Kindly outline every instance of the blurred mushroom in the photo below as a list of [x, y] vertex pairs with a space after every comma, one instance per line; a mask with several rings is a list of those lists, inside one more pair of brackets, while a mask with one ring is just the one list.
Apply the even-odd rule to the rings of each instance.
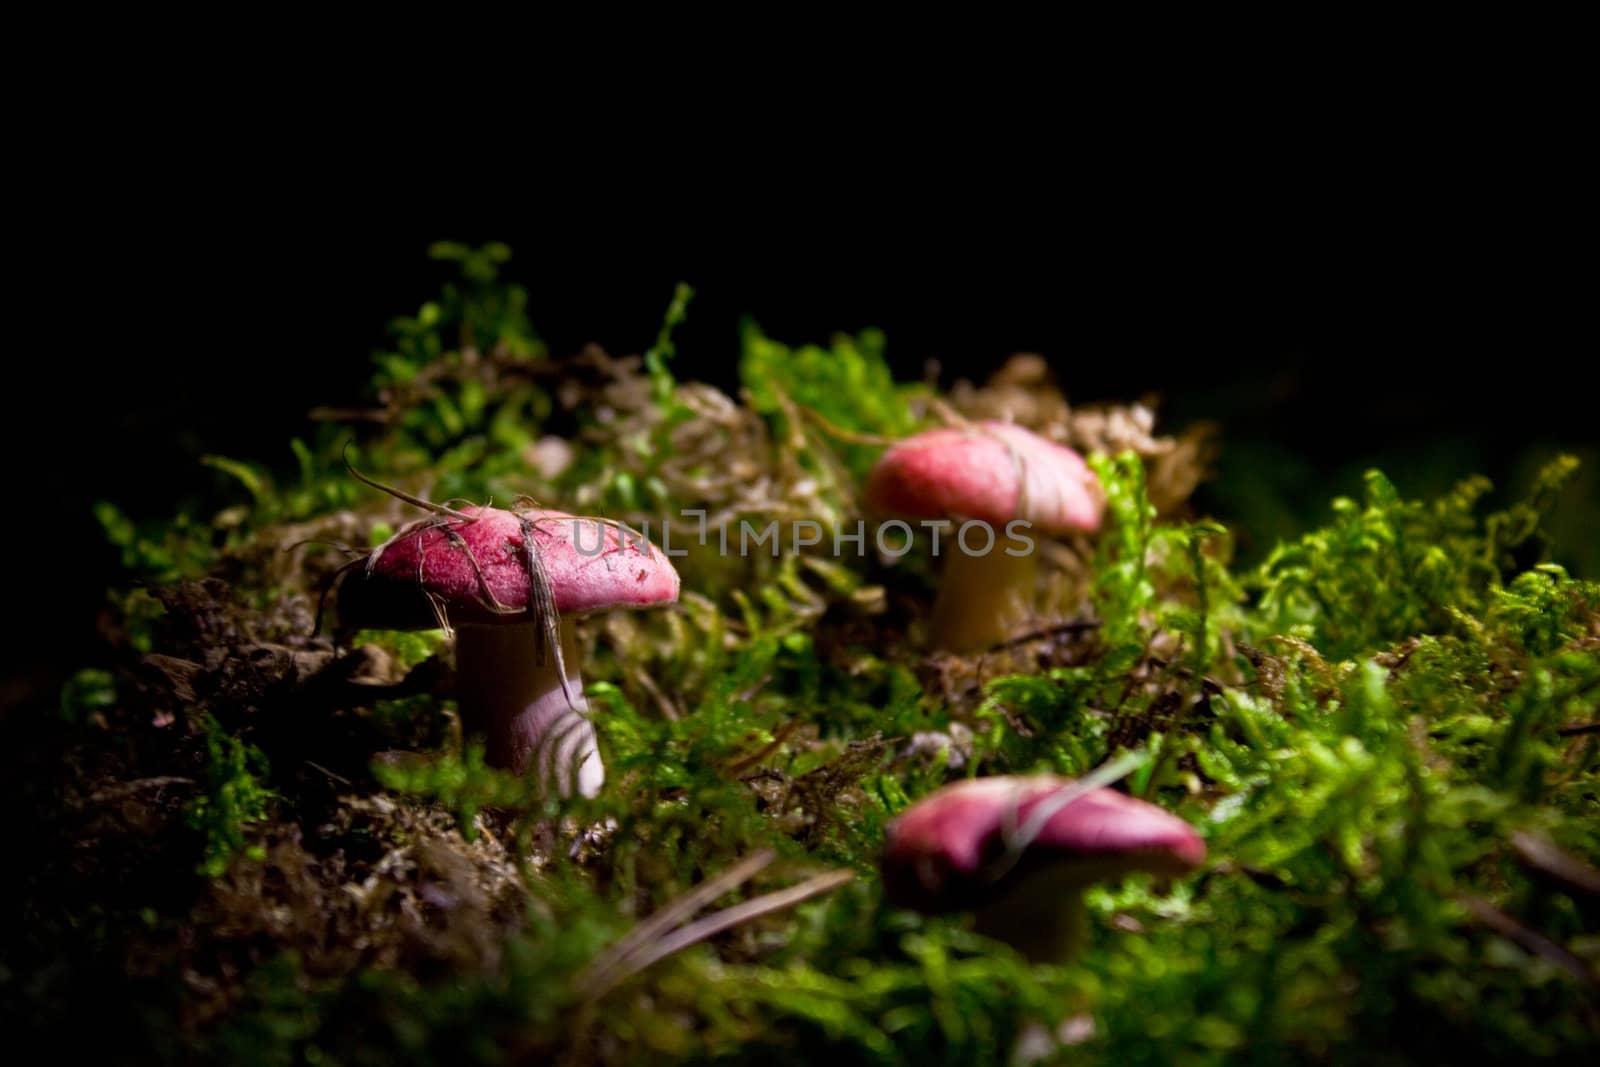
[[[900, 441], [887, 450], [872, 471], [866, 491], [867, 503], [882, 512], [926, 519], [968, 520], [950, 533], [937, 553], [946, 558], [931, 622], [931, 639], [936, 647], [951, 651], [975, 651], [1001, 642], [1033, 613], [1037, 550], [1030, 529], [1048, 536], [1098, 529], [1105, 503], [1097, 478], [1077, 453], [1020, 427], [1002, 422], [981, 422], [970, 427], [932, 430]], [[976, 547], [968, 542], [967, 528], [974, 523], [986, 529]]]
[[1083, 789], [1073, 780], [1054, 776], [1006, 777], [967, 780], [942, 788], [906, 810], [889, 825], [883, 867], [884, 886], [890, 903], [926, 913], [973, 912], [979, 932], [1011, 945], [1033, 962], [1064, 962], [1077, 952], [1086, 931], [1086, 913], [1080, 892], [1087, 886], [1142, 871], [1165, 877], [1177, 877], [1196, 869], [1205, 859], [1205, 843], [1189, 824], [1160, 808], [1107, 788]]

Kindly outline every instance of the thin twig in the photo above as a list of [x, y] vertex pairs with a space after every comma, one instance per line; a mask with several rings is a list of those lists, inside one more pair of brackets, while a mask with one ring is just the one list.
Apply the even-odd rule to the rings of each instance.
[[641, 667], [634, 669], [631, 673], [636, 683], [649, 694], [668, 721], [680, 721], [681, 715], [677, 709], [662, 691], [647, 671]]
[[1067, 622], [1033, 630], [1008, 639], [991, 647], [988, 651], [993, 652], [1013, 648], [1037, 640], [1069, 634], [1081, 633], [1100, 628], [1103, 623], [1099, 620], [1090, 619]]
[[391, 421], [390, 413], [382, 409], [361, 409], [320, 406], [312, 409], [306, 416], [313, 421], [334, 421], [338, 422], [365, 421], [381, 424], [386, 424]]
[[439, 515], [444, 515], [465, 521], [475, 521], [473, 516], [461, 512], [407, 493], [397, 488], [380, 483], [360, 472], [350, 460], [348, 454], [349, 444], [347, 443], [343, 458], [348, 472], [360, 482], [412, 505]]
[[343, 576], [358, 566], [362, 565], [368, 557], [359, 555], [342, 565], [324, 580], [319, 591], [317, 607], [313, 622], [312, 637], [320, 632], [328, 598]]
[[501, 603], [494, 593], [471, 547], [456, 529], [444, 522], [440, 527], [449, 543], [467, 558], [476, 578], [485, 608], [493, 614], [511, 614], [515, 610]]
[[304, 761], [307, 765], [320, 772], [330, 779], [347, 786], [354, 784], [348, 779], [311, 760], [308, 759]]
[[792, 737], [802, 724], [799, 719], [790, 719], [773, 732], [773, 739], [751, 752], [733, 758], [724, 765], [724, 771], [731, 777], [737, 777], [750, 768], [770, 756]]

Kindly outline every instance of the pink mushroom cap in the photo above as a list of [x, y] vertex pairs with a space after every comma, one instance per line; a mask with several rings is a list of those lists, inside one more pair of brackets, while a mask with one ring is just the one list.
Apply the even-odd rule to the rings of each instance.
[[1105, 504], [1095, 473], [1076, 452], [1013, 424], [987, 420], [971, 427], [930, 430], [899, 441], [885, 452], [871, 473], [866, 492], [868, 501], [879, 510], [922, 518], [963, 517], [1001, 527], [1014, 520], [1027, 520], [1049, 535], [1098, 529]]
[[[360, 564], [347, 575], [338, 594], [342, 624], [387, 629], [420, 629], [438, 625], [427, 596], [436, 597], [453, 623], [527, 622], [531, 594], [523, 520], [549, 580], [554, 604], [559, 614], [574, 615], [620, 607], [645, 607], [677, 600], [680, 579], [673, 565], [654, 544], [605, 521], [549, 510], [517, 512], [493, 508], [467, 507], [460, 510], [470, 519], [427, 519], [404, 528], [380, 548], [370, 571]], [[494, 611], [493, 600], [510, 612]]]
[[[1077, 785], [1070, 779], [1047, 775], [1027, 777], [1002, 776], [963, 781], [943, 788], [915, 804], [889, 824], [883, 870], [885, 888], [891, 903], [929, 913], [967, 909], [985, 902], [1009, 873], [1003, 860], [1008, 838], [1028, 824], [1033, 811]], [[1048, 815], [1016, 860], [1015, 876], [1043, 867], [1077, 869], [1084, 885], [1141, 871], [1174, 878], [1202, 865], [1206, 852], [1204, 841], [1191, 825], [1160, 808], [1106, 787], [1087, 791]]]

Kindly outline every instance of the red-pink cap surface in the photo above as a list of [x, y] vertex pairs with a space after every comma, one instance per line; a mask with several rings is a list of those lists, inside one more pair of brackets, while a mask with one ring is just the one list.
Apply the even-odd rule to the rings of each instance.
[[[452, 623], [527, 622], [531, 591], [525, 531], [530, 535], [548, 577], [556, 611], [567, 615], [623, 607], [643, 607], [677, 600], [680, 580], [672, 564], [652, 542], [601, 520], [545, 510], [514, 512], [500, 509], [469, 507], [461, 509], [470, 519], [429, 518], [401, 530], [380, 549], [370, 571], [361, 564], [349, 571], [338, 593], [342, 625], [386, 629], [430, 628], [438, 624], [427, 596], [436, 597]], [[512, 612], [499, 614], [489, 606], [493, 600]]]
[[[1006, 777], [967, 780], [942, 788], [912, 806], [888, 825], [883, 870], [885, 889], [893, 904], [927, 912], [957, 910], [980, 904], [1008, 874], [1005, 852], [1041, 805], [1059, 802], [1077, 787], [1071, 779], [1052, 776]], [[1036, 834], [1016, 858], [1017, 875], [1046, 865], [1080, 867], [1084, 884], [1140, 871], [1175, 877], [1197, 868], [1205, 859], [1205, 842], [1189, 824], [1160, 808], [1107, 788], [1089, 790], [1045, 816]]]
[[1098, 529], [1105, 503], [1097, 478], [1078, 453], [1013, 424], [985, 420], [969, 428], [937, 429], [906, 438], [887, 450], [874, 468], [867, 486], [867, 501], [880, 510], [923, 518], [952, 517], [980, 520], [998, 527], [1017, 519], [1029, 521], [1049, 534]]

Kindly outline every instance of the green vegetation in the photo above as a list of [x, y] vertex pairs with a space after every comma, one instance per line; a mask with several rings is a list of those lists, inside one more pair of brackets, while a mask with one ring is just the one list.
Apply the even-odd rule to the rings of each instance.
[[[746, 329], [741, 400], [675, 377], [671, 328], [693, 309], [681, 288], [646, 358], [552, 357], [526, 320], [526, 292], [500, 281], [504, 247], [434, 249], [462, 272], [441, 298], [393, 324], [394, 349], [379, 355], [371, 412], [332, 414], [315, 441], [293, 442], [294, 471], [220, 458], [208, 462], [240, 489], [235, 508], [138, 530], [109, 502], [96, 512], [140, 588], [113, 592], [115, 670], [85, 670], [26, 743], [60, 758], [34, 795], [46, 826], [96, 865], [91, 887], [67, 863], [39, 865], [22, 883], [30, 929], [0, 975], [24, 1033], [96, 990], [111, 1006], [96, 1034], [67, 1034], [61, 1047], [112, 1036], [123, 1059], [211, 1057], [227, 1063], [1008, 1063], [1020, 1052], [1070, 1064], [1380, 1063], [1586, 1058], [1600, 1048], [1600, 903], [1580, 864], [1600, 860], [1600, 588], [1548, 562], [1542, 527], [1572, 463], [1551, 465], [1522, 504], [1486, 514], [1482, 480], [1420, 502], [1372, 471], [1363, 501], [1336, 499], [1328, 523], [1239, 569], [1228, 529], [1190, 514], [1185, 442], [1121, 432], [1128, 410], [1074, 410], [1042, 382], [1015, 414], [1089, 453], [1108, 494], [1108, 528], [1045, 557], [1039, 628], [978, 659], [927, 655], [919, 648], [934, 570], [924, 551], [895, 563], [820, 546], [744, 556], [716, 552], [718, 531], [808, 518], [829, 533], [863, 515], [855, 494], [882, 441], [936, 424], [948, 412], [986, 417], [1014, 385], [937, 396], [892, 381], [876, 333], [793, 349]], [[686, 592], [678, 608], [587, 622], [585, 672], [609, 778], [599, 798], [559, 801], [487, 766], [455, 722], [445, 643], [437, 634], [313, 635], [320, 588], [347, 557], [418, 515], [347, 476], [346, 456], [376, 477], [433, 500], [531, 497], [660, 533], [662, 518], [704, 511], [709, 545], [682, 519], [670, 527]], [[1089, 893], [1093, 943], [1072, 967], [1033, 966], [952, 918], [926, 919], [885, 905], [874, 873], [886, 820], [953, 776], [1050, 771], [1079, 776], [1127, 752], [1140, 754], [1123, 786], [1190, 819], [1209, 840], [1207, 869], [1173, 887], [1138, 879]], [[595, 961], [651, 916], [765, 849], [775, 857], [679, 921], [843, 870], [855, 878], [794, 906], [775, 908], [642, 966], [659, 930], [606, 970]]]
[[236, 853], [243, 849], [250, 858], [259, 860], [265, 857], [260, 847], [247, 846], [249, 826], [265, 818], [271, 794], [261, 787], [260, 780], [267, 770], [265, 759], [255, 747], [242, 742], [222, 729], [209, 715], [200, 715], [198, 725], [205, 742], [207, 758], [205, 788], [189, 804], [186, 813], [188, 825], [204, 837], [204, 851], [199, 873], [214, 877], [225, 872]]

